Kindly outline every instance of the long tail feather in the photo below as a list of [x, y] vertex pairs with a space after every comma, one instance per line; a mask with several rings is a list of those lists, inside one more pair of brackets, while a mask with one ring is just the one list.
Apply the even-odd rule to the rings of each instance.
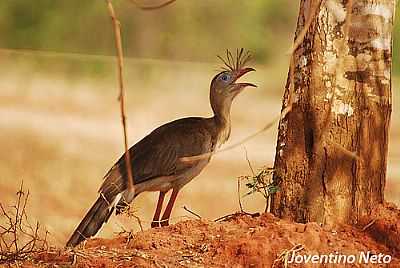
[[68, 241], [65, 247], [75, 247], [83, 241], [97, 234], [103, 224], [107, 222], [113, 211], [114, 207], [109, 204], [101, 195], [87, 213], [86, 215], [74, 232]]

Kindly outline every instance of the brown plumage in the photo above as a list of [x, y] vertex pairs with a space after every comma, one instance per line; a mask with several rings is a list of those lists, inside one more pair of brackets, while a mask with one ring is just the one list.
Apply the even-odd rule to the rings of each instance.
[[[156, 129], [129, 149], [131, 157], [135, 190], [133, 195], [127, 190], [127, 178], [124, 154], [104, 177], [104, 181], [99, 190], [99, 197], [76, 229], [67, 243], [67, 247], [73, 247], [88, 238], [95, 235], [112, 214], [115, 208], [117, 215], [139, 194], [146, 191], [159, 191], [160, 193], [153, 221], [151, 227], [167, 226], [174, 202], [180, 189], [200, 173], [210, 160], [213, 151], [229, 138], [231, 125], [230, 120], [230, 110], [233, 99], [246, 87], [256, 85], [249, 83], [235, 83], [240, 77], [255, 69], [243, 67], [251, 57], [242, 49], [236, 51], [236, 58], [227, 50], [227, 60], [220, 58], [225, 64], [224, 70], [215, 76], [210, 84], [210, 102], [214, 114], [211, 118], [193, 117], [179, 119], [163, 125]], [[159, 218], [165, 194], [172, 189], [173, 191], [160, 222]], [[200, 155], [205, 156], [193, 161], [180, 161], [184, 158]]]

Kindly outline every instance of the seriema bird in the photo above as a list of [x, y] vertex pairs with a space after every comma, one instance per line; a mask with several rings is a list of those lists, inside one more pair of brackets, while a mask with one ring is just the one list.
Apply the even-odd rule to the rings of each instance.
[[[124, 154], [105, 176], [99, 191], [99, 197], [83, 219], [66, 244], [67, 247], [73, 247], [85, 240], [97, 234], [102, 225], [107, 222], [114, 210], [119, 214], [131, 203], [136, 196], [145, 191], [159, 191], [159, 197], [151, 226], [156, 227], [168, 225], [172, 209], [180, 189], [200, 173], [209, 162], [213, 153], [217, 148], [228, 140], [231, 130], [230, 112], [232, 103], [236, 96], [246, 87], [256, 87], [251, 83], [241, 83], [236, 81], [254, 68], [244, 67], [250, 58], [250, 54], [242, 49], [236, 51], [235, 58], [231, 52], [227, 51], [226, 59], [219, 57], [224, 63], [223, 70], [212, 79], [210, 87], [210, 100], [213, 116], [208, 118], [198, 117], [189, 117], [176, 120], [161, 126], [153, 131], [129, 149], [130, 153], [134, 184], [134, 195], [127, 191], [128, 180]], [[172, 194], [160, 221], [161, 212], [165, 194], [172, 189]]]

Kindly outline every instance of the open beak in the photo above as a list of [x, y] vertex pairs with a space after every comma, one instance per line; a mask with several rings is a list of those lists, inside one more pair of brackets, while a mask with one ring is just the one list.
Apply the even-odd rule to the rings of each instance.
[[237, 80], [241, 77], [248, 73], [248, 72], [255, 71], [255, 69], [253, 68], [244, 68], [242, 69], [241, 69], [236, 72], [236, 76], [233, 83], [238, 86], [236, 87], [239, 88], [243, 88], [249, 86], [254, 87], [258, 87], [254, 84], [245, 82], [241, 83], [236, 83]]

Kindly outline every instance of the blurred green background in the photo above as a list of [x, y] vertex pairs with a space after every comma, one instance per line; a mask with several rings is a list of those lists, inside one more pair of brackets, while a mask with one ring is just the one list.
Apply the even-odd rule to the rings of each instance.
[[[290, 46], [297, 17], [298, 1], [288, 0], [254, 0], [248, 1], [226, 0], [179, 0], [166, 8], [149, 12], [137, 9], [129, 0], [114, 1], [117, 14], [122, 23], [124, 53], [128, 57], [194, 61], [211, 61], [215, 59], [215, 54], [209, 51], [219, 53], [228, 47], [245, 47], [252, 51], [258, 62], [262, 64], [272, 63], [284, 55]], [[37, 0], [33, 1], [19, 0], [1, 0], [0, 5], [0, 48], [15, 49], [27, 49], [86, 54], [114, 55], [114, 43], [110, 21], [104, 1], [93, 0], [73, 1]], [[394, 35], [393, 60], [395, 73], [400, 75], [400, 24], [400, 20], [396, 20]], [[160, 0], [136, 0], [139, 4], [148, 5], [160, 3]], [[100, 62], [94, 65], [92, 61], [89, 67], [99, 72], [102, 68]]]
[[[250, 49], [259, 63], [266, 64], [273, 62], [282, 57], [290, 46], [297, 16], [298, 1], [288, 0], [254, 0], [248, 1], [226, 0], [179, 0], [166, 8], [149, 12], [137, 9], [129, 0], [116, 0], [114, 6], [123, 26], [123, 43], [126, 56], [130, 57], [200, 61], [211, 61], [216, 56], [209, 51], [222, 51], [228, 47], [244, 47]], [[2, 0], [0, 4], [0, 48], [41, 50], [85, 54], [108, 55], [114, 54], [114, 45], [111, 33], [111, 27], [105, 3], [97, 0], [71, 1], [37, 0], [33, 1], [19, 0]], [[400, 74], [400, 20], [397, 19], [394, 31], [393, 61], [395, 73]], [[149, 5], [163, 2], [159, 0], [135, 0], [139, 3]], [[97, 66], [97, 72], [102, 66]]]
[[[212, 61], [216, 56], [209, 51], [219, 52], [227, 48], [245, 47], [251, 50], [259, 64], [267, 64], [275, 62], [284, 56], [290, 46], [297, 17], [298, 1], [288, 0], [254, 0], [248, 1], [224, 0], [178, 1], [166, 8], [149, 12], [140, 10], [128, 0], [114, 1], [117, 14], [122, 23], [124, 52], [127, 57], [193, 61]], [[33, 1], [19, 0], [2, 0], [0, 4], [0, 48], [15, 49], [26, 49], [85, 54], [106, 55], [114, 55], [114, 43], [111, 33], [111, 26], [106, 7], [105, 2], [96, 0], [72, 1], [37, 0]], [[393, 54], [394, 72], [400, 75], [400, 20], [397, 19], [395, 25]], [[138, 3], [145, 5], [158, 4], [161, 0], [134, 0]], [[100, 62], [91, 62], [87, 68], [94, 68], [94, 71], [100, 71], [102, 67]]]
[[[114, 1], [117, 14], [123, 25], [123, 38], [126, 56], [131, 57], [161, 58], [202, 61], [213, 59], [215, 55], [210, 55], [209, 51], [222, 51], [230, 46], [251, 48], [259, 60], [265, 62], [274, 57], [279, 56], [279, 52], [288, 47], [288, 42], [281, 43], [293, 32], [297, 5], [291, 0], [276, 1], [256, 0], [246, 1], [224, 0], [179, 1], [166, 8], [149, 12], [139, 10], [127, 0]], [[97, 0], [71, 1], [37, 0], [33, 1], [19, 0], [2, 0], [0, 4], [0, 31], [1, 35], [0, 44], [1, 48], [21, 48], [67, 52], [108, 55], [114, 54], [114, 45], [111, 33], [111, 27], [105, 3]], [[163, 1], [137, 0], [138, 3], [155, 4]]]

